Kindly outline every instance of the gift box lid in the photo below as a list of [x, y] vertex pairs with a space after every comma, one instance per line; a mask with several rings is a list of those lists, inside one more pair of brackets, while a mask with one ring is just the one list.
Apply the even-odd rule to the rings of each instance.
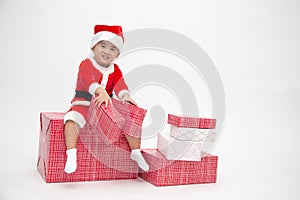
[[198, 117], [184, 115], [178, 116], [180, 115], [168, 114], [168, 123], [175, 126], [180, 127], [192, 128], [207, 129], [215, 129], [216, 123], [216, 119], [212, 118]]
[[123, 116], [130, 117], [132, 121], [133, 120], [135, 124], [140, 125], [142, 125], [145, 115], [147, 111], [146, 109], [142, 108], [127, 102], [123, 103], [119, 100], [112, 98], [112, 101], [113, 107], [117, 108], [118, 112], [120, 112]]
[[96, 121], [98, 123], [99, 119], [101, 121], [105, 114], [105, 118], [109, 118], [114, 122], [121, 128], [124, 124], [125, 123], [125, 119], [123, 117], [118, 111], [117, 109], [110, 105], [107, 106], [106, 107], [104, 103], [99, 106], [96, 106], [94, 102], [94, 101], [96, 97], [94, 95], [93, 97], [87, 115], [88, 121], [92, 122], [91, 124], [95, 125]]
[[61, 112], [41, 112], [40, 114], [40, 118], [41, 132], [43, 132], [47, 133], [50, 128], [54, 130], [62, 130], [63, 128], [63, 126], [61, 125], [63, 122], [63, 118], [64, 120], [65, 113]]

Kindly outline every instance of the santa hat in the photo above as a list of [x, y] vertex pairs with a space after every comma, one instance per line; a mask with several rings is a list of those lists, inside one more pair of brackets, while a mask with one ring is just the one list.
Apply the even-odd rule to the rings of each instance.
[[123, 35], [122, 28], [121, 26], [117, 26], [101, 25], [96, 25], [94, 28], [94, 35], [91, 40], [91, 44], [90, 48], [93, 49], [99, 41], [105, 40], [110, 42], [113, 44], [120, 50], [122, 49], [124, 43], [124, 39]]

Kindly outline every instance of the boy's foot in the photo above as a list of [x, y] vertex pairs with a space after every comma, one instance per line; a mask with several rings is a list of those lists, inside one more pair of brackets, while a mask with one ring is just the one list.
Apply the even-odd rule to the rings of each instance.
[[145, 160], [142, 154], [141, 153], [140, 149], [134, 149], [131, 151], [131, 155], [130, 156], [132, 160], [136, 161], [138, 165], [142, 170], [147, 171], [149, 170], [149, 166]]
[[75, 147], [74, 149], [70, 149], [66, 151], [67, 157], [67, 159], [64, 171], [69, 174], [75, 172], [77, 167], [77, 150]]

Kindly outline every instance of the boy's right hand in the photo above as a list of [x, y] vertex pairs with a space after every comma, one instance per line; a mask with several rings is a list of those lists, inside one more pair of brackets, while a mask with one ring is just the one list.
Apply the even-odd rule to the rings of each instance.
[[101, 87], [100, 87], [96, 89], [95, 94], [98, 95], [95, 99], [94, 101], [97, 106], [99, 106], [103, 103], [105, 103], [105, 107], [109, 106], [108, 105], [109, 102], [111, 104], [112, 102], [110, 97], [106, 91], [106, 90]]

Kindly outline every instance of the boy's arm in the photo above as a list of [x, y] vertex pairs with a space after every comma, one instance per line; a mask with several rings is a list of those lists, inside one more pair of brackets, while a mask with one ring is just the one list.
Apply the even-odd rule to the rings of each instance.
[[87, 91], [92, 95], [98, 95], [95, 100], [95, 104], [99, 106], [104, 102], [106, 107], [110, 102], [111, 104], [111, 100], [105, 89], [98, 83], [99, 77], [100, 79], [100, 74], [97, 75], [92, 64], [89, 60], [84, 60], [81, 64], [79, 68], [78, 77], [78, 83], [76, 83], [80, 86], [79, 88], [85, 91]]
[[106, 90], [102, 87], [100, 87], [96, 89], [95, 94], [98, 95], [95, 100], [95, 104], [99, 106], [103, 103], [105, 103], [105, 106], [107, 106], [109, 102], [110, 104], [112, 103], [111, 99], [108, 94]]
[[115, 75], [114, 79], [115, 77], [114, 86], [114, 91], [118, 98], [121, 99], [123, 98], [124, 94], [126, 94], [130, 96], [130, 93], [127, 85], [123, 77], [121, 70], [117, 67], [115, 69]]
[[[77, 84], [79, 84], [81, 89], [82, 88], [85, 91], [89, 92], [91, 95], [95, 95], [98, 88], [102, 88], [102, 87], [98, 82], [95, 75], [94, 68], [92, 64], [89, 60], [84, 60], [80, 65], [78, 75], [79, 79]], [[98, 78], [99, 80], [99, 77]]]
[[116, 83], [114, 87], [114, 90], [119, 99], [121, 99], [124, 104], [125, 101], [135, 105], [137, 105], [137, 103], [131, 98], [129, 90], [127, 85], [123, 77], [121, 70], [118, 68], [116, 68], [115, 71], [115, 77]]
[[131, 97], [128, 93], [124, 93], [122, 97], [123, 98], [121, 98], [123, 103], [128, 102], [132, 104], [137, 106], [137, 104]]

